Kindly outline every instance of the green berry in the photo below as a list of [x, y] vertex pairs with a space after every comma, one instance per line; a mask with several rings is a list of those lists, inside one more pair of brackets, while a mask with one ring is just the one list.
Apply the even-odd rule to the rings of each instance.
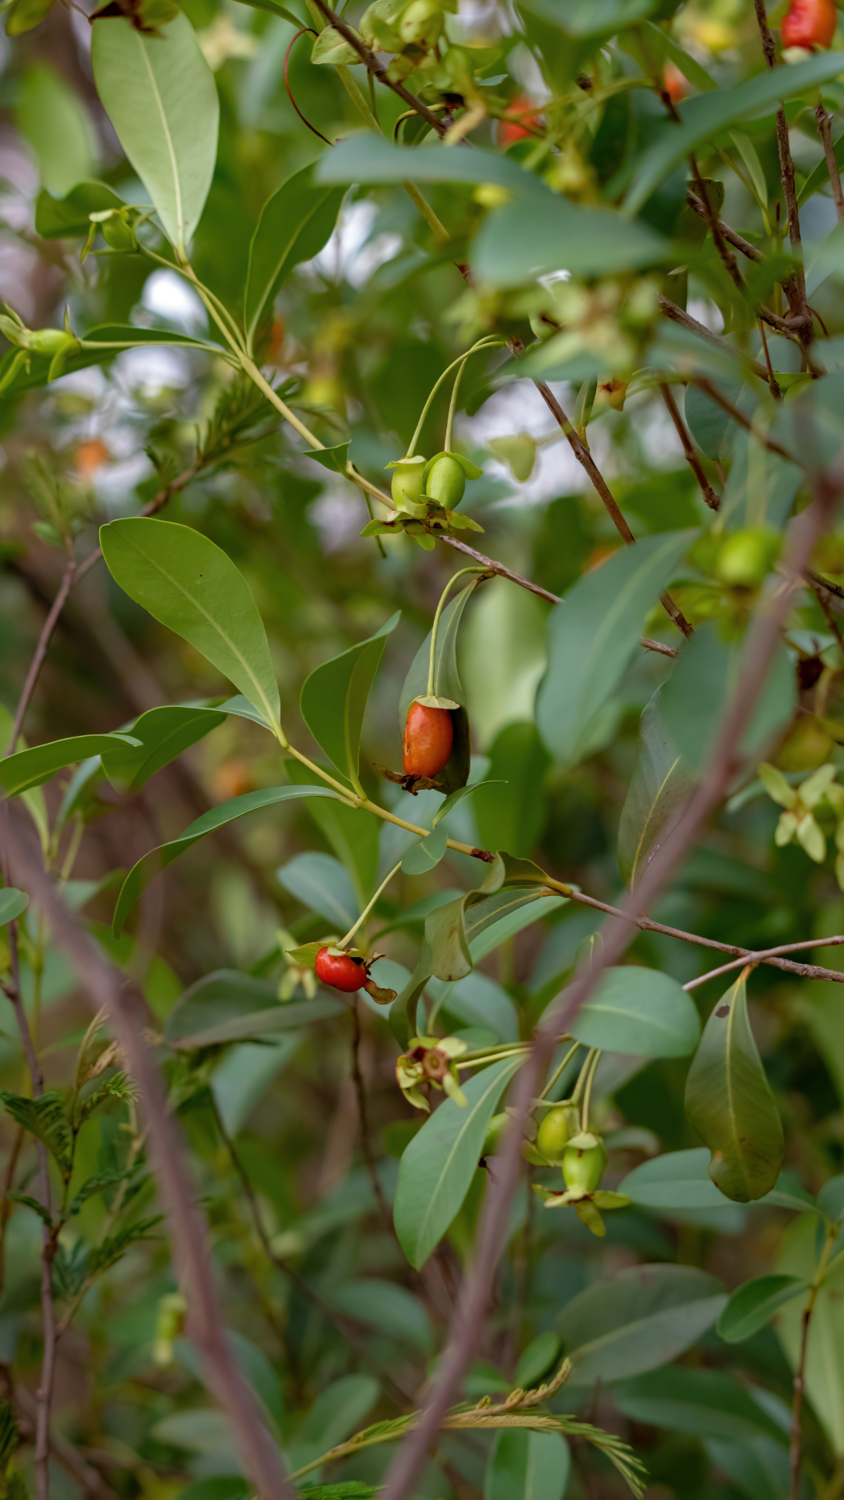
[[596, 1146], [583, 1148], [572, 1146], [567, 1147], [563, 1155], [562, 1168], [564, 1180], [568, 1188], [578, 1188], [588, 1192], [593, 1192], [599, 1188], [607, 1163], [607, 1151], [602, 1141]]
[[560, 1105], [545, 1112], [540, 1123], [536, 1139], [537, 1150], [547, 1161], [556, 1164], [561, 1164], [569, 1141], [580, 1129], [577, 1106]]
[[425, 491], [427, 495], [449, 509], [456, 507], [462, 499], [465, 492], [466, 478], [462, 466], [457, 458], [451, 454], [442, 454], [434, 460], [427, 472]]

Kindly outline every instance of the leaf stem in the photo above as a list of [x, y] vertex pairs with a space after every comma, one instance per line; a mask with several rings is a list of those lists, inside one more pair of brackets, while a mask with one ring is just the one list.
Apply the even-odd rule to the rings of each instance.
[[556, 1083], [562, 1075], [570, 1062], [576, 1054], [582, 1044], [579, 1042], [574, 1042], [573, 1046], [568, 1051], [560, 1064], [554, 1071], [552, 1075], [539, 1097], [539, 1101], [545, 1101]]
[[435, 696], [436, 656], [436, 648], [439, 625], [446, 599], [454, 583], [461, 577], [471, 574], [481, 574], [487, 570], [477, 566], [460, 569], [449, 578], [439, 600], [432, 624], [427, 689], [427, 697]]
[[442, 373], [435, 382], [422, 410], [406, 456], [408, 459], [413, 457], [426, 418], [437, 392], [449, 374], [472, 354], [483, 348], [490, 348], [496, 345], [504, 345], [506, 341], [498, 336], [487, 335], [451, 363]]
[[345, 949], [352, 939], [364, 923], [376, 904], [381, 895], [395, 875], [400, 871], [402, 861], [400, 861], [392, 868], [377, 889], [353, 925], [345, 935], [335, 946]]

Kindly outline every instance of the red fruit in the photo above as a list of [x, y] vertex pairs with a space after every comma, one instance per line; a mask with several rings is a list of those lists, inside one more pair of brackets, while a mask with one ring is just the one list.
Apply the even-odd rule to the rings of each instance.
[[450, 712], [446, 709], [427, 707], [414, 701], [408, 711], [402, 745], [403, 767], [406, 774], [433, 778], [443, 769], [450, 757], [453, 744], [453, 725]]
[[523, 126], [541, 127], [542, 117], [536, 111], [534, 102], [528, 95], [519, 95], [512, 100], [508, 117], [498, 122], [498, 143], [504, 150], [518, 140], [530, 138], [532, 132]]
[[664, 91], [673, 104], [685, 98], [689, 91], [689, 86], [685, 77], [669, 59], [665, 64], [663, 77]]
[[816, 47], [828, 48], [834, 37], [837, 25], [837, 11], [833, 0], [792, 0], [789, 10], [783, 20], [781, 30], [783, 48], [799, 47], [805, 49]]
[[367, 973], [363, 962], [345, 954], [341, 955], [332, 954], [324, 946], [316, 955], [315, 966], [316, 975], [322, 983], [346, 993], [355, 992], [364, 986], [367, 980]]

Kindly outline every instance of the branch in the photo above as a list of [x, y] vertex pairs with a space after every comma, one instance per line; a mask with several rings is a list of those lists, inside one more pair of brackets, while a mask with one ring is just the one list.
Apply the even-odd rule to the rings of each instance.
[[721, 498], [712, 488], [707, 479], [675, 400], [670, 385], [661, 383], [660, 389], [667, 408], [683, 447], [684, 455], [696, 478], [705, 502], [712, 510], [717, 511], [721, 503]]
[[[812, 939], [784, 945], [758, 952], [748, 952], [731, 961], [688, 982], [682, 987], [688, 992], [692, 991], [710, 980], [738, 967], [757, 964], [782, 954], [803, 949], [808, 947], [837, 946], [844, 944], [844, 934], [823, 939]], [[840, 978], [844, 981], [844, 972]]]
[[17, 707], [9, 747], [7, 754], [14, 753], [18, 740], [27, 708], [38, 679], [54, 629], [74, 582], [77, 569], [74, 560], [70, 559], [65, 568], [60, 587], [44, 622]]
[[554, 594], [511, 570], [501, 563], [484, 555], [464, 542], [452, 536], [445, 536], [440, 539], [470, 557], [490, 572], [507, 579], [552, 604], [562, 603], [561, 597]]
[[179, 1278], [188, 1299], [188, 1333], [201, 1356], [208, 1381], [230, 1425], [244, 1469], [263, 1500], [295, 1500], [281, 1463], [278, 1450], [261, 1422], [255, 1400], [236, 1365], [226, 1338], [222, 1313], [214, 1287], [206, 1248], [207, 1228], [195, 1205], [195, 1190], [184, 1160], [181, 1139], [169, 1108], [163, 1082], [144, 1042], [137, 1009], [143, 1003], [124, 978], [106, 962], [45, 874], [29, 838], [13, 825], [9, 842], [16, 867], [32, 897], [44, 913], [59, 945], [65, 950], [83, 982], [86, 998], [93, 1011], [105, 1009], [126, 1056], [130, 1071], [139, 1086], [160, 1193], [168, 1223]]
[[[692, 376], [689, 383], [695, 385], [724, 410], [741, 426], [753, 435], [762, 446], [793, 464], [800, 466], [798, 458], [774, 439], [757, 429], [751, 420], [723, 394], [718, 386], [706, 376]], [[765, 377], [767, 383], [767, 371]]]
[[825, 109], [821, 97], [815, 111], [826, 160], [834, 200], [839, 223], [844, 222], [844, 198], [838, 165], [835, 155], [831, 132], [831, 121], [832, 117]]
[[[723, 219], [717, 217], [717, 226], [722, 238], [736, 248], [747, 258], [757, 263], [763, 262], [765, 258], [763, 253], [734, 230]], [[688, 189], [687, 194], [687, 203], [700, 217], [709, 221], [706, 209], [697, 194]]]
[[468, 1269], [451, 1336], [431, 1387], [427, 1410], [417, 1429], [404, 1441], [388, 1473], [381, 1500], [408, 1500], [427, 1460], [427, 1450], [478, 1346], [500, 1254], [506, 1241], [512, 1202], [519, 1183], [521, 1160], [520, 1146], [526, 1120], [560, 1033], [570, 1031], [575, 1018], [592, 993], [605, 968], [618, 963], [630, 942], [630, 927], [642, 905], [652, 902], [670, 881], [706, 820], [723, 796], [735, 773], [741, 740], [767, 676], [801, 576], [822, 529], [831, 519], [844, 488], [844, 472], [818, 480], [814, 500], [792, 525], [784, 566], [787, 576], [763, 599], [761, 609], [748, 630], [736, 691], [723, 718], [706, 774], [669, 839], [658, 850], [635, 897], [626, 898], [622, 920], [614, 919], [604, 926], [600, 958], [571, 984], [558, 1002], [550, 1005], [536, 1034], [531, 1054], [517, 1076], [510, 1122], [497, 1157], [496, 1182], [490, 1183], [472, 1262]]
[[[83, 1493], [95, 1500], [116, 1500], [115, 1492], [95, 1469], [88, 1464], [71, 1442], [59, 1433], [51, 1433], [49, 1441], [51, 1454], [73, 1479]], [[13, 1404], [27, 1423], [34, 1425], [37, 1419], [37, 1403], [32, 1394], [22, 1385], [18, 1383], [13, 1394]]]
[[658, 300], [660, 309], [663, 314], [683, 328], [708, 342], [714, 347], [733, 358], [745, 362], [767, 384], [768, 376], [766, 367], [751, 358], [735, 347], [725, 338], [709, 329], [660, 293]]
[[388, 71], [344, 19], [322, 0], [315, 0], [315, 4], [328, 22], [356, 51], [369, 72], [383, 84], [393, 90], [411, 109], [424, 118], [440, 138], [446, 135], [448, 128], [431, 109], [399, 83], [389, 77]]
[[736, 261], [720, 230], [720, 220], [710, 204], [706, 185], [701, 176], [696, 157], [692, 153], [690, 160], [693, 175], [698, 195], [704, 210], [703, 216], [709, 225], [718, 254], [732, 281], [740, 293], [746, 294], [747, 288]]

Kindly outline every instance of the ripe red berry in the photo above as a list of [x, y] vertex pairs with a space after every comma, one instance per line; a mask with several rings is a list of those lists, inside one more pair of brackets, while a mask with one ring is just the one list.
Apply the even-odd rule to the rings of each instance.
[[537, 111], [533, 100], [524, 94], [519, 94], [511, 101], [508, 117], [498, 122], [498, 142], [503, 150], [518, 140], [531, 139], [532, 131], [524, 126], [541, 128], [542, 116]]
[[450, 757], [453, 744], [453, 725], [450, 712], [446, 709], [429, 707], [414, 701], [408, 711], [402, 744], [403, 766], [405, 774], [433, 778], [443, 769]]
[[672, 103], [677, 103], [686, 97], [689, 91], [687, 80], [677, 67], [669, 59], [665, 64], [663, 76], [664, 91]]
[[323, 947], [316, 956], [315, 965], [316, 975], [322, 983], [346, 993], [355, 992], [364, 986], [367, 980], [367, 973], [363, 962], [345, 954], [339, 955], [330, 953], [327, 947]]
[[828, 48], [832, 42], [837, 26], [837, 11], [833, 0], [793, 0], [782, 23], [781, 34], [784, 49], [796, 47], [806, 49], [815, 47]]

